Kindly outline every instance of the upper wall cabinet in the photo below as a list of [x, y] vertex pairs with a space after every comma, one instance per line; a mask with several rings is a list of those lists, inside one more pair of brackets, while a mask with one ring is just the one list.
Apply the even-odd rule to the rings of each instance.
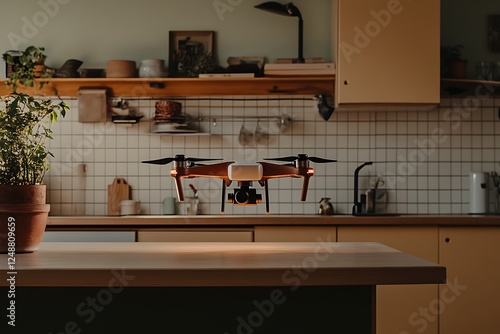
[[337, 72], [335, 93], [337, 106], [384, 104], [438, 104], [440, 97], [440, 0], [333, 0], [337, 10], [337, 49], [336, 54]]

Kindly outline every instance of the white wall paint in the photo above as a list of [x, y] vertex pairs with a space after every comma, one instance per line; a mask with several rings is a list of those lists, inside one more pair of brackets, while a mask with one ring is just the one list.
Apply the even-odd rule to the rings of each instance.
[[[46, 47], [48, 65], [57, 68], [70, 58], [76, 58], [84, 61], [83, 67], [104, 67], [108, 59], [128, 59], [138, 61], [148, 58], [168, 59], [168, 32], [172, 30], [216, 30], [217, 40], [217, 52], [220, 64], [225, 67], [227, 56], [267, 56], [271, 61], [278, 57], [297, 57], [297, 19], [267, 13], [253, 8], [263, 0], [143, 0], [139, 1], [99, 0], [2, 0], [0, 14], [0, 49], [2, 53], [11, 49], [23, 49], [30, 45], [42, 46]], [[330, 61], [331, 55], [331, 7], [330, 0], [297, 0], [293, 3], [300, 9], [304, 18], [304, 53], [306, 57], [323, 57]], [[214, 4], [225, 4], [227, 10], [219, 16]], [[14, 35], [19, 36], [23, 43], [11, 43]]]

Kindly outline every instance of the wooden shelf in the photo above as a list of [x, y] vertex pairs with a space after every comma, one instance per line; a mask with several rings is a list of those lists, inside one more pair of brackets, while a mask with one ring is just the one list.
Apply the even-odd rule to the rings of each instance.
[[[144, 78], [75, 78], [67, 79], [57, 78], [43, 79], [46, 83], [42, 89], [38, 89], [38, 81], [34, 87], [21, 88], [17, 90], [36, 96], [52, 96], [56, 95], [74, 97], [78, 96], [78, 91], [83, 88], [108, 88], [110, 96], [135, 97], [157, 97], [170, 96], [175, 97], [198, 96], [221, 96], [244, 95], [315, 95], [324, 94], [332, 96], [334, 91], [334, 76], [320, 76], [308, 77], [276, 77], [254, 78]], [[0, 94], [4, 95], [10, 93], [10, 88], [4, 85], [6, 79], [1, 79], [0, 84]]]
[[483, 84], [496, 85], [500, 85], [500, 81], [493, 80], [489, 80], [469, 79], [459, 79], [445, 78], [441, 78], [441, 81], [444, 82], [453, 83], [472, 84]]
[[481, 94], [495, 95], [499, 94], [500, 90], [498, 86], [500, 86], [500, 81], [490, 80], [467, 79], [463, 79], [441, 78], [441, 92], [451, 95], [470, 95], [468, 94], [476, 95], [479, 87], [481, 90]]

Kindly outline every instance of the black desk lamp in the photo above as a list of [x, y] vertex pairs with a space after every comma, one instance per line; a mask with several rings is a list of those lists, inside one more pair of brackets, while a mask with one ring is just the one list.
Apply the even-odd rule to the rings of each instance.
[[294, 17], [298, 17], [299, 21], [298, 42], [298, 57], [296, 62], [300, 63], [304, 63], [303, 50], [303, 21], [302, 16], [298, 8], [291, 3], [285, 4], [281, 4], [277, 2], [265, 2], [254, 7], [260, 9], [270, 12], [281, 15]]

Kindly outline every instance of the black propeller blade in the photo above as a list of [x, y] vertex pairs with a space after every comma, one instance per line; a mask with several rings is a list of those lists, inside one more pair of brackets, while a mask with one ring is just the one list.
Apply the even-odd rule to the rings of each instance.
[[146, 161], [142, 161], [142, 163], [152, 164], [159, 165], [165, 165], [171, 163], [172, 161], [176, 161], [197, 162], [206, 161], [223, 160], [221, 159], [200, 158], [188, 157], [187, 158], [183, 155], [177, 155], [174, 157], [163, 158], [159, 159]]
[[173, 161], [174, 161], [175, 158], [163, 158], [161, 159], [145, 161], [142, 161], [142, 163], [151, 164], [160, 165], [164, 165], [168, 164]]
[[300, 161], [306, 161], [308, 160], [317, 163], [323, 163], [336, 162], [337, 160], [328, 159], [317, 157], [310, 157], [306, 154], [300, 154], [296, 156], [281, 157], [279, 158], [267, 158], [263, 160], [267, 160], [281, 161], [288, 162], [293, 162], [297, 160]]
[[321, 158], [319, 157], [309, 157], [309, 160], [315, 163], [322, 163], [337, 162], [337, 160]]

